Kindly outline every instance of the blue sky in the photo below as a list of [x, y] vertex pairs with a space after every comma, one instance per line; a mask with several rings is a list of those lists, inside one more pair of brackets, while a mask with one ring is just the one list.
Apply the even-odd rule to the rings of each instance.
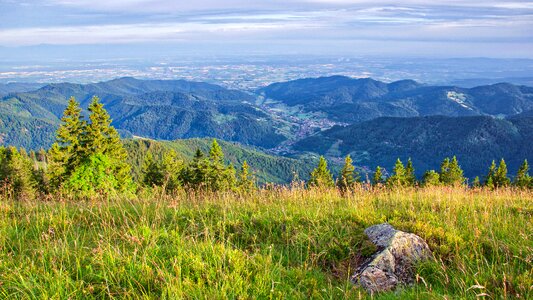
[[110, 53], [127, 49], [139, 55], [152, 52], [156, 48], [166, 53], [172, 50], [216, 54], [291, 54], [429, 56], [446, 57], [516, 57], [533, 58], [533, 1], [497, 1], [435, 0], [431, 1], [409, 0], [400, 1], [308, 0], [188, 0], [184, 1], [152, 0], [0, 0], [0, 46], [5, 54], [30, 49], [36, 53], [49, 51], [50, 47], [67, 56], [77, 49], [108, 49]]

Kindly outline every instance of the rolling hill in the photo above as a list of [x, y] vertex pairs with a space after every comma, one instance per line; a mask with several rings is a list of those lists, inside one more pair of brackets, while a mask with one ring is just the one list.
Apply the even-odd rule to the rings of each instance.
[[533, 117], [519, 116], [506, 119], [500, 119], [488, 116], [460, 117], [431, 116], [431, 117], [397, 118], [389, 117], [380, 118], [344, 127], [337, 126], [300, 141], [293, 146], [294, 150], [315, 152], [331, 157], [340, 157], [350, 154], [354, 160], [355, 164], [374, 168], [379, 165], [391, 170], [397, 157], [405, 161], [411, 157], [419, 177], [423, 171], [430, 169], [438, 169], [443, 158], [456, 155], [467, 176], [472, 177], [485, 174], [492, 160], [498, 160], [505, 157], [511, 175], [515, 173], [519, 165], [525, 158], [533, 162]]
[[[35, 91], [10, 94], [0, 99], [0, 114], [6, 118], [22, 120], [20, 126], [0, 124], [0, 132], [3, 136], [3, 142], [23, 145], [29, 148], [48, 147], [53, 139], [53, 135], [69, 97], [74, 96], [85, 109], [94, 94], [99, 97], [114, 121], [113, 125], [128, 136], [132, 135], [169, 140], [193, 137], [214, 137], [269, 148], [275, 146], [287, 138], [282, 134], [278, 133], [279, 121], [250, 103], [253, 97], [245, 93], [206, 83], [177, 80], [139, 80], [131, 78], [123, 78], [110, 81], [86, 85], [65, 83], [47, 85]], [[30, 138], [18, 144], [20, 130], [28, 131]], [[41, 136], [38, 141], [33, 138], [37, 135]]]
[[533, 88], [503, 83], [472, 88], [463, 88], [451, 86], [426, 86], [411, 80], [404, 80], [391, 83], [386, 83], [368, 78], [356, 79], [343, 76], [331, 76], [333, 77], [310, 78], [272, 84], [257, 91], [265, 97], [278, 101], [290, 106], [300, 106], [307, 111], [318, 111], [326, 113], [330, 119], [342, 122], [351, 123], [369, 120], [380, 117], [410, 117], [435, 115], [458, 116], [490, 115], [497, 116], [509, 116], [533, 109]]

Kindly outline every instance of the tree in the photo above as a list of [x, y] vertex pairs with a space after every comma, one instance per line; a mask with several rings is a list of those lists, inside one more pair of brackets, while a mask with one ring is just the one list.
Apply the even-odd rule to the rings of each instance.
[[449, 158], [445, 158], [443, 162], [441, 163], [440, 180], [442, 184], [452, 186], [456, 186], [464, 184], [466, 179], [463, 175], [463, 171], [460, 166], [455, 155], [451, 160]]
[[56, 134], [56, 140], [49, 152], [50, 165], [48, 169], [49, 171], [50, 182], [54, 188], [58, 188], [74, 170], [79, 165], [83, 158], [81, 154], [82, 148], [82, 143], [81, 138], [84, 133], [86, 124], [82, 119], [79, 104], [74, 97], [71, 97], [61, 119], [61, 123]]
[[252, 191], [255, 187], [255, 181], [253, 177], [250, 173], [250, 169], [249, 166], [246, 161], [244, 161], [241, 167], [241, 171], [239, 175], [238, 183], [238, 187], [240, 191], [244, 192], [248, 192]]
[[156, 186], [162, 186], [164, 181], [162, 171], [161, 173], [160, 166], [154, 158], [152, 153], [148, 152], [145, 157], [143, 168], [143, 177], [142, 182], [146, 185], [151, 187]]
[[345, 191], [349, 189], [353, 188], [354, 184], [360, 180], [359, 174], [355, 171], [355, 167], [353, 166], [351, 158], [350, 155], [346, 156], [344, 165], [340, 173], [340, 175], [337, 181], [337, 186], [341, 191]]
[[[227, 189], [230, 185], [228, 180], [231, 180], [231, 170], [226, 167], [224, 163], [224, 154], [221, 148], [216, 139], [213, 140], [209, 153], [209, 162], [206, 179], [206, 184], [207, 188], [216, 191]], [[236, 173], [233, 167], [233, 175]]]
[[440, 177], [439, 173], [434, 170], [429, 170], [424, 173], [422, 182], [423, 186], [427, 187], [430, 186], [436, 186], [440, 185]]
[[478, 188], [481, 187], [481, 184], [479, 176], [476, 176], [473, 181], [472, 183], [472, 187]]
[[399, 187], [406, 186], [407, 184], [406, 170], [403, 164], [399, 158], [398, 158], [393, 169], [393, 175], [388, 178], [387, 180], [387, 184], [391, 187]]
[[486, 187], [490, 188], [494, 188], [494, 177], [496, 174], [496, 164], [494, 160], [493, 160], [489, 169], [488, 173], [485, 178], [485, 182], [484, 183]]
[[505, 162], [503, 158], [502, 158], [496, 171], [493, 177], [493, 181], [494, 187], [505, 187], [509, 185], [510, 184], [510, 180], [507, 176], [507, 167]]
[[411, 186], [415, 186], [417, 179], [416, 181], [416, 177], [414, 167], [411, 158], [409, 158], [405, 169], [406, 185]]
[[309, 186], [320, 187], [333, 187], [334, 185], [333, 177], [328, 169], [326, 159], [322, 156], [320, 156], [318, 165], [311, 173], [311, 177], [308, 184]]
[[380, 166], [377, 166], [373, 176], [373, 184], [375, 185], [379, 185], [384, 183], [385, 182], [382, 170]]
[[186, 169], [185, 168], [183, 179], [185, 184], [197, 188], [202, 184], [205, 184], [207, 179], [207, 175], [209, 167], [209, 163], [206, 159], [203, 152], [199, 149], [197, 149], [194, 156], [192, 161]]
[[524, 160], [523, 164], [520, 166], [517, 172], [515, 179], [513, 183], [516, 186], [520, 188], [526, 188], [531, 186], [532, 179], [529, 174], [529, 168], [527, 160]]
[[113, 161], [107, 156], [101, 153], [96, 153], [84, 160], [81, 164], [72, 174], [65, 183], [65, 189], [77, 196], [86, 197], [93, 197], [97, 195], [101, 195], [106, 196], [116, 194], [117, 191], [121, 190], [120, 184], [113, 172], [115, 167]]
[[9, 148], [0, 147], [0, 182], [9, 186], [13, 190], [15, 197], [19, 199], [24, 198], [30, 198], [34, 196], [35, 192], [35, 179], [33, 175], [33, 168], [31, 160], [26, 156], [22, 155], [15, 147], [7, 147]]
[[183, 162], [179, 159], [177, 154], [174, 150], [170, 150], [164, 154], [161, 163], [160, 170], [162, 175], [163, 181], [163, 185], [166, 191], [171, 192], [175, 191], [182, 186], [182, 182], [181, 175], [183, 167]]

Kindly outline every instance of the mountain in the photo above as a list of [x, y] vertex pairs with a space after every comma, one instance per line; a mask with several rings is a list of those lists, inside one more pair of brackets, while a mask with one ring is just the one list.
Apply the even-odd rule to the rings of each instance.
[[307, 111], [317, 111], [326, 113], [329, 118], [336, 121], [348, 123], [360, 122], [386, 116], [393, 117], [408, 117], [438, 115], [455, 116], [471, 116], [480, 115], [509, 116], [533, 109], [533, 88], [503, 83], [472, 88], [463, 88], [451, 86], [426, 86], [411, 80], [404, 80], [391, 83], [386, 83], [368, 78], [356, 79], [343, 76], [301, 79], [287, 82], [274, 83], [257, 91], [268, 99], [279, 101], [289, 106], [300, 106]]
[[35, 90], [43, 86], [44, 86], [44, 84], [36, 83], [21, 83], [13, 82], [11, 83], [0, 83], [0, 96], [6, 95], [10, 93], [19, 92], [23, 92]]
[[[220, 146], [225, 154], [226, 162], [231, 162], [238, 170], [244, 161], [247, 161], [251, 168], [259, 183], [289, 183], [294, 177], [296, 173], [300, 179], [308, 179], [310, 173], [316, 164], [318, 160], [313, 158], [300, 160], [279, 156], [270, 155], [255, 149], [235, 143], [218, 140]], [[175, 150], [184, 161], [191, 161], [197, 148], [207, 154], [213, 140], [204, 138], [203, 139], [196, 138], [173, 141], [158, 141], [143, 139], [131, 139], [125, 141], [125, 147], [129, 154], [130, 163], [133, 167], [133, 173], [135, 178], [140, 178], [142, 167], [145, 157], [148, 152], [152, 153], [155, 157], [161, 157], [164, 152], [171, 150]]]
[[378, 165], [386, 168], [390, 171], [396, 159], [400, 158], [405, 162], [410, 156], [419, 176], [427, 169], [439, 169], [439, 165], [443, 158], [456, 155], [467, 176], [471, 178], [478, 175], [485, 175], [492, 160], [505, 159], [511, 173], [515, 172], [524, 159], [533, 160], [533, 117], [520, 116], [503, 119], [486, 116], [459, 117], [431, 116], [427, 117], [401, 118], [385, 117], [363, 122], [345, 127], [337, 126], [302, 140], [293, 145], [294, 150], [314, 152], [335, 158], [351, 154], [355, 164], [373, 169]]
[[[283, 121], [276, 120], [253, 104], [254, 97], [241, 91], [229, 90], [219, 86], [206, 83], [177, 80], [139, 80], [132, 78], [121, 78], [111, 81], [85, 85], [68, 83], [50, 84], [32, 92], [12, 93], [0, 99], [0, 115], [21, 119], [21, 126], [33, 133], [37, 127], [46, 127], [45, 131], [53, 133], [57, 127], [61, 116], [69, 97], [74, 96], [85, 110], [94, 94], [98, 96], [112, 117], [114, 126], [127, 135], [132, 135], [169, 140], [192, 137], [215, 137], [268, 148], [273, 147], [287, 138], [275, 129], [282, 126]], [[3, 135], [4, 144], [20, 140], [18, 133], [23, 128], [16, 128], [12, 125], [0, 124], [0, 131]], [[53, 139], [53, 134], [40, 137], [39, 143], [26, 141], [20, 144], [31, 148], [48, 147]]]

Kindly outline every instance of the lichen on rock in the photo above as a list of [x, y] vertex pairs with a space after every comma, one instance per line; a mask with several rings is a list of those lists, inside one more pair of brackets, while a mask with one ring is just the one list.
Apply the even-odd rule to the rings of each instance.
[[414, 269], [416, 264], [426, 260], [432, 259], [432, 254], [426, 242], [417, 235], [397, 230], [389, 224], [385, 223], [372, 226], [365, 230], [365, 234], [369, 237], [370, 241], [378, 247], [378, 252], [359, 268], [352, 279], [356, 283], [362, 286], [370, 295], [378, 292], [394, 290], [398, 285], [413, 283], [415, 274]]

